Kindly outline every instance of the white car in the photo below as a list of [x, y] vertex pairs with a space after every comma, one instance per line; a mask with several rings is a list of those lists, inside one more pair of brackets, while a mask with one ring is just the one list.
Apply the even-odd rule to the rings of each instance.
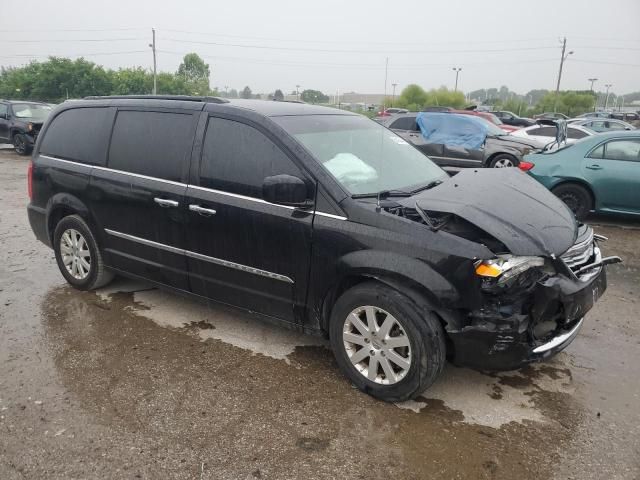
[[597, 133], [599, 133], [617, 130], [618, 131], [633, 130], [637, 129], [634, 126], [621, 120], [608, 118], [577, 118], [568, 120], [567, 123], [574, 126], [581, 126]]
[[[511, 135], [516, 136], [523, 137], [536, 140], [546, 145], [556, 140], [556, 127], [549, 125], [534, 125], [526, 128], [519, 129], [511, 133]], [[596, 134], [592, 130], [578, 125], [568, 124], [567, 127], [567, 143], [573, 143], [578, 140]]]

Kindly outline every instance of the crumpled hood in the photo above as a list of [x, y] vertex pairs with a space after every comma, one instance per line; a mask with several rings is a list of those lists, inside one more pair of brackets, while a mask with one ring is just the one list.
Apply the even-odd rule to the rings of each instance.
[[566, 205], [540, 184], [516, 168], [487, 169], [465, 169], [438, 186], [408, 198], [398, 199], [398, 203], [413, 208], [416, 204], [425, 211], [440, 212], [454, 214], [485, 231], [501, 242], [515, 255], [546, 256], [559, 256], [568, 250], [574, 243], [577, 233], [577, 224], [573, 214]]

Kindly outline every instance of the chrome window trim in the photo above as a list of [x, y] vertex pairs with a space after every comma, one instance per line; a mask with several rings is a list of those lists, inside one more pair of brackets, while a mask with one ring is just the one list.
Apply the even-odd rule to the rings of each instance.
[[[96, 165], [62, 159], [46, 155], [39, 155], [39, 157], [45, 158], [50, 160], [93, 168], [104, 171], [116, 173], [169, 184], [177, 186], [181, 186], [198, 190], [210, 192], [243, 200], [270, 205], [290, 210], [296, 210], [297, 207], [276, 204], [257, 198], [229, 192], [178, 182], [148, 176], [109, 168]], [[314, 210], [312, 213], [326, 217], [341, 220], [348, 220], [348, 218], [343, 216], [331, 214]]]
[[167, 251], [173, 253], [185, 255], [188, 257], [209, 262], [218, 265], [277, 280], [287, 283], [294, 284], [294, 280], [287, 276], [248, 266], [186, 250], [160, 243], [139, 237], [105, 228], [105, 232], [110, 235], [138, 243]]

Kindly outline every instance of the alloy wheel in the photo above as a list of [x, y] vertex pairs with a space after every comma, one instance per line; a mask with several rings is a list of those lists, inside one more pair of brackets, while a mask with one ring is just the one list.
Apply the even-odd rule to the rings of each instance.
[[513, 161], [507, 158], [502, 158], [504, 159], [497, 160], [494, 166], [494, 168], [495, 168], [515, 167]]
[[91, 257], [89, 248], [85, 239], [81, 233], [74, 229], [66, 229], [63, 233], [60, 239], [60, 251], [63, 263], [68, 273], [76, 279], [83, 280], [89, 275], [91, 267]]
[[358, 372], [369, 380], [379, 384], [388, 385], [394, 384], [402, 380], [409, 371], [411, 364], [411, 348], [409, 339], [401, 323], [391, 313], [374, 306], [362, 306], [353, 310], [345, 320], [343, 330], [343, 341], [345, 350], [349, 359]]

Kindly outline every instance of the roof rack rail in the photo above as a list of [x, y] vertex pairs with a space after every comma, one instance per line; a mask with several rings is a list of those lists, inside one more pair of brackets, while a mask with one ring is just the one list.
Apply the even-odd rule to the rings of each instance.
[[210, 96], [199, 96], [177, 95], [116, 95], [114, 96], [87, 96], [83, 99], [90, 100], [124, 99], [140, 99], [173, 100], [188, 101], [208, 103], [229, 103], [229, 100], [223, 98]]

